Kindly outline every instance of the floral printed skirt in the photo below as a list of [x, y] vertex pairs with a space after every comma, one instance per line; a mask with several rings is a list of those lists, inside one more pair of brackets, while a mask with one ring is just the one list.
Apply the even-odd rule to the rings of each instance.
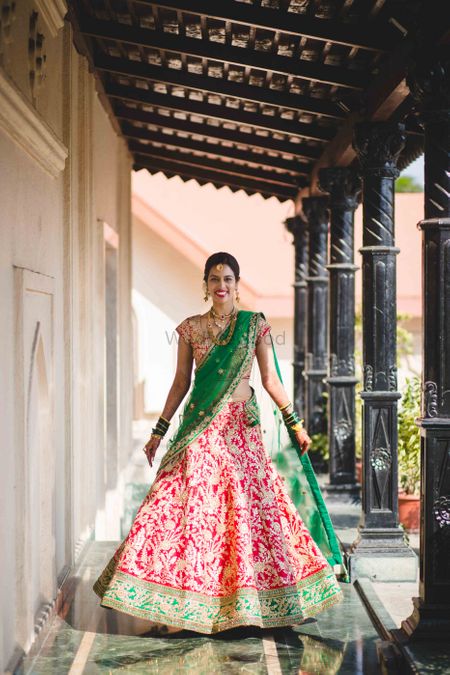
[[148, 620], [204, 633], [213, 633], [241, 625], [268, 627], [293, 625], [337, 603], [343, 596], [336, 577], [303, 523], [263, 444], [260, 424], [249, 426], [243, 402], [229, 401], [207, 429], [183, 451], [177, 463], [160, 472], [141, 505], [128, 535], [94, 585], [94, 591], [100, 596], [102, 605]]

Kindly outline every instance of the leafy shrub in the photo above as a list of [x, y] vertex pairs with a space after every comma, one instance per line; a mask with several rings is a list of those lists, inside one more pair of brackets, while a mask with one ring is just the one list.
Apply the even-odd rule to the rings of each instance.
[[420, 431], [415, 422], [416, 417], [420, 415], [420, 407], [421, 385], [419, 377], [415, 376], [406, 380], [406, 384], [402, 396], [401, 405], [398, 417], [398, 460], [399, 486], [405, 493], [418, 496], [420, 493]]

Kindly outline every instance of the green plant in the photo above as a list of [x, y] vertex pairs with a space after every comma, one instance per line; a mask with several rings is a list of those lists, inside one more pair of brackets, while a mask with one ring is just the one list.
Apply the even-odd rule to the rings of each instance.
[[320, 454], [324, 460], [329, 460], [329, 448], [328, 437], [327, 433], [321, 432], [312, 435], [311, 438], [312, 443], [310, 451], [316, 453]]
[[398, 418], [398, 460], [399, 488], [407, 494], [419, 496], [420, 492], [420, 433], [419, 429], [415, 423], [415, 419], [420, 413], [421, 382], [419, 377], [415, 376], [407, 379], [403, 393]]
[[414, 193], [423, 192], [423, 186], [419, 183], [418, 183], [414, 177], [406, 175], [398, 177], [395, 183], [395, 191], [405, 193]]
[[[329, 451], [328, 434], [326, 430], [313, 434], [311, 437], [311, 447], [310, 451], [316, 453], [320, 454], [324, 461], [329, 460]], [[327, 412], [328, 392], [324, 391], [322, 395], [323, 399], [322, 406], [322, 414], [325, 420], [327, 419]]]

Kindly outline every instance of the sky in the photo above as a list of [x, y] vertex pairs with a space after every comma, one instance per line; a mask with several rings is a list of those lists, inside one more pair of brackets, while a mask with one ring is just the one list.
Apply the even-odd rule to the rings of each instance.
[[423, 186], [424, 182], [424, 156], [422, 155], [405, 169], [402, 173], [403, 176], [410, 176], [416, 179], [419, 184]]

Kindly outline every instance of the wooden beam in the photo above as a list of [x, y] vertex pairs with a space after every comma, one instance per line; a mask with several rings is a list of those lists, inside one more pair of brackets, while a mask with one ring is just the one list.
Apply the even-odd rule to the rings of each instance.
[[258, 169], [232, 162], [226, 162], [205, 157], [196, 156], [189, 153], [182, 153], [164, 148], [163, 149], [134, 141], [130, 141], [129, 146], [130, 151], [135, 155], [150, 157], [169, 161], [177, 165], [186, 165], [189, 167], [199, 167], [208, 171], [211, 170], [221, 173], [225, 176], [229, 176], [241, 178], [247, 178], [259, 180], [269, 185], [280, 186], [297, 190], [299, 177], [292, 176], [285, 173], [281, 174], [274, 171], [266, 171], [260, 168]]
[[[79, 18], [79, 22], [82, 33], [91, 37], [116, 41], [135, 45], [145, 48], [151, 48], [247, 67], [259, 69], [335, 86], [359, 90], [363, 89], [367, 80], [367, 74], [361, 73], [347, 69], [304, 60], [297, 60], [264, 52], [226, 45], [222, 45], [214, 42], [180, 36], [148, 29], [143, 29], [117, 22], [98, 20], [84, 16]], [[237, 2], [232, 4], [237, 7]]]
[[229, 107], [200, 102], [171, 95], [160, 94], [155, 92], [135, 87], [129, 87], [105, 81], [104, 85], [105, 93], [110, 97], [124, 101], [128, 101], [181, 112], [188, 114], [193, 114], [216, 119], [222, 121], [235, 123], [265, 130], [274, 133], [282, 133], [299, 138], [322, 142], [330, 140], [334, 135], [333, 129], [326, 128], [311, 124], [307, 124], [266, 115], [238, 110]]
[[352, 145], [354, 126], [362, 120], [377, 121], [388, 120], [399, 106], [403, 104], [409, 93], [405, 80], [407, 66], [409, 61], [412, 48], [412, 42], [411, 38], [405, 38], [396, 51], [389, 57], [380, 74], [375, 79], [368, 89], [365, 95], [366, 106], [364, 112], [350, 114], [330, 143], [325, 147], [320, 157], [314, 165], [311, 175], [310, 194], [323, 194], [317, 187], [319, 168], [330, 166], [348, 166], [355, 160], [356, 154]]
[[332, 21], [312, 18], [313, 17], [287, 12], [283, 9], [264, 8], [259, 5], [240, 3], [235, 2], [231, 3], [226, 0], [162, 0], [135, 0], [138, 4], [182, 11], [189, 14], [196, 14], [220, 21], [234, 23], [272, 31], [278, 31], [291, 35], [303, 38], [335, 43], [354, 48], [375, 51], [387, 51], [393, 46], [393, 42], [398, 36], [391, 26], [385, 25], [377, 32], [373, 22], [363, 21], [353, 26], [346, 24], [338, 19]]
[[196, 179], [204, 183], [212, 182], [215, 185], [226, 186], [252, 193], [260, 193], [268, 197], [274, 196], [282, 200], [295, 199], [297, 189], [267, 184], [257, 180], [247, 179], [230, 176], [226, 176], [222, 173], [186, 165], [175, 164], [166, 160], [136, 155], [133, 169], [138, 170], [142, 168], [146, 168], [153, 173], [160, 172], [174, 176], [178, 175], [184, 179]]
[[305, 166], [293, 160], [270, 156], [266, 154], [253, 152], [246, 150], [241, 150], [231, 147], [224, 146], [219, 143], [210, 143], [203, 141], [197, 141], [174, 134], [169, 134], [136, 127], [126, 123], [121, 125], [124, 137], [137, 141], [145, 140], [171, 148], [189, 150], [202, 153], [212, 158], [234, 159], [246, 162], [258, 167], [264, 167], [269, 170], [277, 169], [284, 169], [288, 174], [308, 176], [310, 171]]
[[181, 86], [191, 90], [195, 90], [211, 94], [216, 94], [254, 103], [274, 106], [299, 112], [300, 111], [314, 115], [318, 115], [338, 120], [343, 119], [345, 115], [339, 107], [331, 101], [316, 99], [312, 97], [282, 92], [267, 88], [237, 83], [224, 79], [204, 76], [174, 69], [151, 65], [147, 63], [110, 57], [96, 49], [94, 57], [95, 68], [101, 71], [154, 82], [159, 82], [173, 86]]
[[116, 103], [113, 107], [115, 116], [120, 120], [137, 122], [175, 131], [186, 133], [220, 141], [230, 142], [234, 144], [245, 146], [250, 149], [269, 151], [291, 156], [297, 159], [314, 160], [320, 156], [321, 152], [319, 148], [309, 148], [299, 143], [276, 139], [271, 135], [263, 136], [225, 128], [204, 123], [194, 122], [173, 117], [136, 109], [132, 109]]

